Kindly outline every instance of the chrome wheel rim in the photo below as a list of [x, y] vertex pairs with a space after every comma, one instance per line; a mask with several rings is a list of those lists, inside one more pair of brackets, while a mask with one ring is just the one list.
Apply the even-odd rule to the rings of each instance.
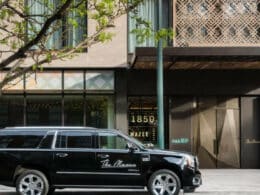
[[41, 195], [44, 188], [44, 184], [42, 179], [38, 176], [33, 174], [28, 174], [30, 175], [27, 175], [23, 178], [22, 179], [19, 184], [19, 190], [20, 194], [25, 195]]
[[175, 194], [177, 188], [177, 184], [176, 180], [172, 175], [168, 174], [158, 174], [154, 179], [152, 185], [152, 191], [154, 195], [174, 195], [174, 192]]

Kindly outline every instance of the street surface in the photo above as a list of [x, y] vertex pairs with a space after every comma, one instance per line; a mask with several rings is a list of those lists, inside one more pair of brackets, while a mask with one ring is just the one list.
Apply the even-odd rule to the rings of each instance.
[[[226, 169], [216, 170], [206, 170], [202, 170], [203, 178], [203, 185], [194, 193], [188, 193], [191, 195], [260, 195], [260, 170], [245, 170], [241, 169], [233, 170]], [[96, 190], [95, 192], [82, 189], [78, 190], [70, 189], [60, 190], [54, 194], [61, 195], [72, 195], [70, 194], [77, 195], [148, 195], [148, 192], [112, 192]], [[14, 189], [5, 187], [0, 185], [0, 195], [15, 195]], [[181, 195], [184, 193], [182, 192], [179, 194]]]

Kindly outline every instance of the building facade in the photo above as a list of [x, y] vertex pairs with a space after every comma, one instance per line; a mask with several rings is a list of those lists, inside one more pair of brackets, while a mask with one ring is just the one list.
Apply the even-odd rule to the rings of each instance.
[[[202, 168], [260, 168], [260, 123], [258, 119], [260, 115], [260, 16], [260, 2], [256, 0], [243, 1], [219, 0], [163, 0], [163, 15], [164, 27], [173, 28], [176, 33], [174, 40], [168, 40], [168, 45], [164, 50], [164, 98], [165, 138], [166, 148], [172, 150], [183, 150], [198, 155]], [[137, 26], [131, 15], [121, 17], [117, 20], [115, 30], [116, 36], [110, 43], [95, 45], [72, 60], [57, 62], [45, 67], [44, 71], [23, 79], [15, 85], [2, 89], [3, 94], [0, 101], [0, 126], [47, 125], [76, 125], [91, 126], [103, 128], [117, 128], [144, 142], [157, 144], [156, 64], [156, 44], [153, 38], [148, 38], [142, 43], [138, 43], [137, 38], [131, 31]], [[156, 0], [146, 0], [138, 8], [138, 15], [152, 22], [153, 29], [157, 27]], [[88, 20], [88, 33], [93, 32], [94, 25]]]

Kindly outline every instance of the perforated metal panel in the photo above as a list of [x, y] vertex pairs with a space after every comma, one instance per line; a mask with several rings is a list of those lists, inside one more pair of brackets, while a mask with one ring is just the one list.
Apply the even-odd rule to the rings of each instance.
[[174, 27], [176, 34], [175, 41], [174, 39], [175, 46], [183, 47], [218, 46], [260, 46], [260, 0], [174, 0]]

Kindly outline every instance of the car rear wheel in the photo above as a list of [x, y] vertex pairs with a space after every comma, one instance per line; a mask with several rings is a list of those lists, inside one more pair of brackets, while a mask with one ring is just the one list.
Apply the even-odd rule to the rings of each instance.
[[26, 170], [28, 171], [24, 171], [18, 178], [16, 182], [16, 188], [17, 194], [22, 195], [47, 195], [47, 194], [49, 190], [49, 183], [46, 177], [42, 172], [35, 170]]
[[178, 195], [180, 190], [180, 188], [181, 186], [179, 177], [173, 172], [169, 170], [165, 169], [164, 169], [154, 172], [149, 180], [148, 185], [148, 187], [150, 194], [155, 195]]

